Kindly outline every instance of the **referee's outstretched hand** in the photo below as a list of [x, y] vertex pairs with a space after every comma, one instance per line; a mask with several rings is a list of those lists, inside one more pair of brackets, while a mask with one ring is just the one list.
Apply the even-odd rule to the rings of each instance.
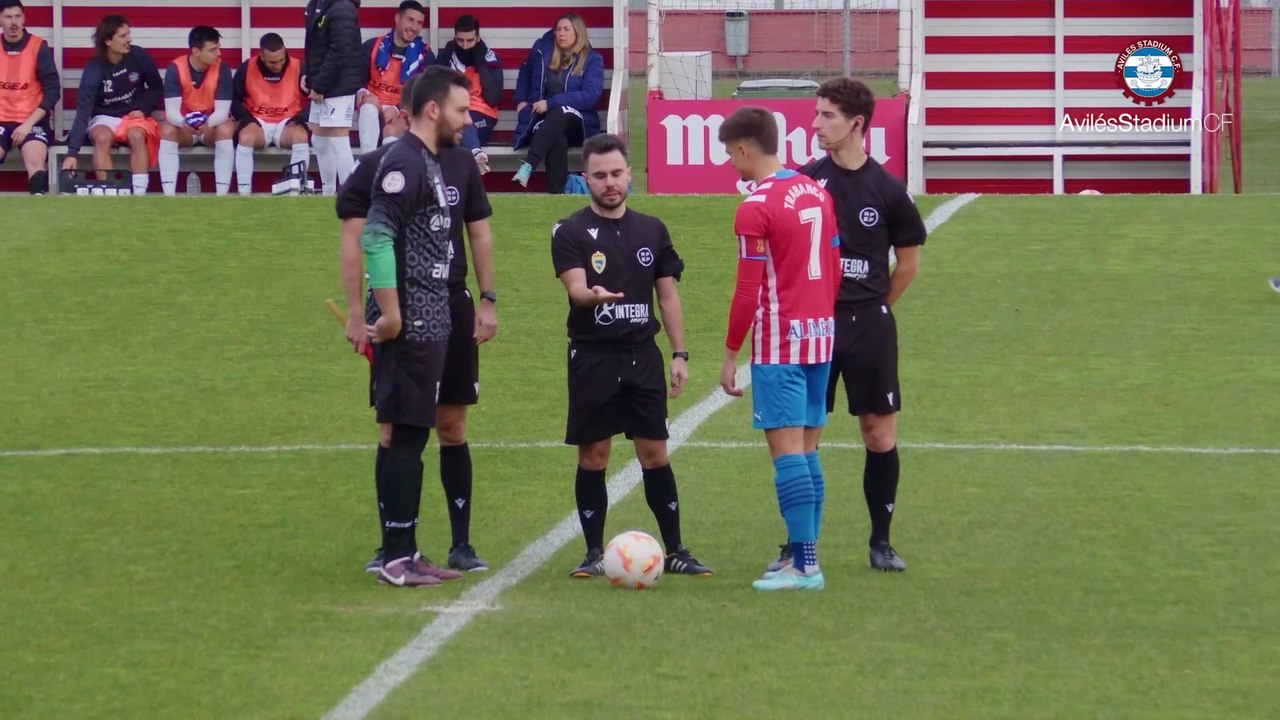
[[590, 290], [593, 296], [594, 305], [598, 305], [611, 302], [615, 302], [624, 298], [624, 294], [609, 291], [601, 286], [592, 286]]

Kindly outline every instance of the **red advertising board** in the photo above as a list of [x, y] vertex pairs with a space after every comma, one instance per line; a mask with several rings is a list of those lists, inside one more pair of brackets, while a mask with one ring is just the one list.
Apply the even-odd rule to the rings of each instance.
[[[825, 154], [811, 126], [814, 115], [814, 99], [704, 100], [665, 100], [650, 98], [646, 106], [647, 164], [648, 192], [662, 194], [731, 194], [748, 192], [747, 184], [739, 179], [717, 137], [720, 123], [737, 108], [746, 105], [761, 105], [773, 111], [779, 125], [779, 155], [785, 167], [795, 168]], [[866, 143], [867, 152], [905, 183], [907, 165], [906, 100], [902, 98], [885, 98], [877, 101]]]

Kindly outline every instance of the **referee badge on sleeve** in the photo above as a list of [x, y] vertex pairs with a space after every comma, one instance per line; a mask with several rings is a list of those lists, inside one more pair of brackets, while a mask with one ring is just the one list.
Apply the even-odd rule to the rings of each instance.
[[598, 274], [603, 272], [606, 266], [606, 260], [605, 256], [602, 252], [596, 251], [591, 258], [591, 263], [592, 267]]
[[405, 179], [402, 173], [398, 171], [392, 171], [384, 176], [381, 186], [383, 191], [389, 194], [396, 194], [402, 191], [405, 186]]

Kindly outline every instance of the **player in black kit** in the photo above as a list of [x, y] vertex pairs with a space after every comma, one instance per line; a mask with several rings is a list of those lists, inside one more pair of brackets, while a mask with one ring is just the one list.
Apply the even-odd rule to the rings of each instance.
[[[631, 176], [625, 143], [615, 135], [601, 134], [586, 140], [582, 152], [591, 205], [556, 223], [552, 230], [553, 269], [568, 290], [568, 417], [565, 443], [579, 447], [575, 495], [587, 550], [584, 561], [570, 573], [573, 578], [588, 578], [601, 575], [608, 496], [605, 478], [613, 436], [622, 433], [633, 442], [642, 471], [646, 499], [656, 519], [666, 552], [665, 572], [704, 576], [713, 570], [697, 561], [681, 542], [677, 487], [667, 451], [667, 397], [678, 397], [687, 378], [681, 305], [675, 284], [684, 268], [664, 224], [657, 218], [627, 209], [626, 202]], [[654, 339], [661, 326], [653, 314], [654, 289], [673, 356], [668, 392], [663, 356]]]
[[[872, 569], [901, 572], [907, 567], [890, 544], [889, 532], [895, 506], [899, 474], [895, 415], [901, 408], [896, 324], [890, 307], [901, 297], [918, 272], [919, 247], [926, 241], [926, 228], [904, 185], [864, 152], [864, 135], [874, 110], [874, 97], [867, 85], [846, 77], [827, 80], [818, 90], [815, 125], [820, 142], [830, 155], [807, 164], [798, 171], [821, 182], [834, 199], [841, 244], [842, 283], [837, 296], [835, 349], [827, 396], [827, 412], [834, 412], [837, 383], [843, 380], [849, 413], [857, 417], [866, 451], [863, 479], [864, 494], [871, 521], [869, 559]], [[789, 562], [789, 545], [783, 545], [783, 553], [770, 569], [779, 568]], [[890, 269], [891, 247], [897, 258], [896, 268]]]
[[451, 70], [435, 66], [424, 73], [411, 92], [411, 130], [382, 156], [374, 175], [367, 221], [360, 239], [378, 317], [365, 329], [375, 349], [372, 367], [372, 398], [386, 451], [375, 472], [386, 562], [377, 572], [378, 581], [395, 586], [423, 586], [458, 577], [459, 573], [436, 566], [418, 553], [416, 537], [423, 469], [421, 455], [434, 425], [445, 356], [452, 328], [449, 309], [450, 219], [445, 184], [438, 161], [439, 149], [455, 144], [464, 124], [469, 122], [469, 96], [466, 78]]
[[[448, 554], [448, 567], [465, 571], [485, 571], [489, 567], [470, 543], [470, 518], [472, 506], [472, 462], [466, 435], [467, 407], [478, 403], [479, 377], [479, 345], [493, 338], [497, 330], [492, 254], [492, 235], [488, 219], [492, 214], [477, 164], [465, 147], [442, 147], [437, 155], [443, 177], [451, 221], [450, 230], [449, 304], [452, 329], [445, 358], [436, 415], [436, 431], [440, 449], [440, 475], [451, 525], [452, 542]], [[368, 210], [374, 173], [389, 144], [363, 155], [337, 196], [336, 211], [342, 222], [342, 280], [348, 308], [347, 337], [358, 354], [365, 351], [365, 324], [377, 321], [377, 306], [362, 296], [362, 267], [359, 240]], [[468, 266], [463, 240], [464, 226], [474, 260], [476, 279], [481, 289], [478, 309], [466, 282]], [[400, 108], [409, 108], [412, 89], [420, 75], [414, 75], [402, 87]], [[380, 547], [364, 569], [376, 573], [385, 561]], [[376, 467], [380, 466], [390, 438], [382, 437]]]

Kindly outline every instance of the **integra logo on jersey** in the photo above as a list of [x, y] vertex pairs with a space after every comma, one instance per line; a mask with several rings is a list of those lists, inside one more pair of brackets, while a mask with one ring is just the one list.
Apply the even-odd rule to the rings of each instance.
[[869, 275], [870, 269], [868, 260], [857, 258], [841, 258], [840, 261], [843, 277], [861, 280], [866, 279]]
[[628, 321], [633, 324], [643, 324], [648, 322], [650, 318], [650, 309], [648, 305], [639, 303], [627, 304], [606, 303], [597, 306], [594, 311], [596, 325], [607, 326], [617, 321]]
[[835, 331], [834, 318], [823, 318], [819, 319], [809, 319], [805, 321], [798, 320], [791, 320], [788, 335], [788, 340], [796, 340], [814, 338], [834, 337]]

